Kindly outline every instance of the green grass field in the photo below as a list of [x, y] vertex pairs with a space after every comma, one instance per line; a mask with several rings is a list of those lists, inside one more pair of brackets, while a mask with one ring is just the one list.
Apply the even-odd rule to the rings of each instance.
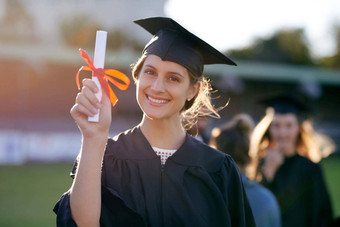
[[[73, 180], [68, 176], [73, 163], [64, 163], [62, 164], [35, 164], [19, 166], [0, 166], [0, 226], [13, 227], [25, 226], [26, 227], [42, 227], [55, 226], [55, 215], [52, 210], [56, 202], [65, 190], [66, 191], [70, 186]], [[336, 216], [340, 215], [340, 158], [328, 158], [322, 161], [324, 172], [331, 196], [334, 209], [334, 213]]]
[[66, 164], [40, 164], [17, 166], [0, 166], [0, 226], [12, 227], [13, 226], [41, 227], [56, 226], [55, 215], [52, 210], [56, 202], [63, 193], [65, 191], [70, 187], [72, 180], [69, 176], [69, 173], [72, 167], [72, 163]]
[[326, 179], [326, 183], [328, 187], [329, 192], [332, 202], [331, 200], [333, 207], [333, 213], [335, 217], [340, 217], [340, 155], [335, 156], [331, 157], [325, 159], [321, 162], [323, 169], [324, 174]]

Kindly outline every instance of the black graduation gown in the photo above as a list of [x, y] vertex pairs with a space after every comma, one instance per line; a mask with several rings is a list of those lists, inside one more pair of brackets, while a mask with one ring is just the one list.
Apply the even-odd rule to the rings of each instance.
[[[100, 222], [102, 226], [229, 226], [255, 226], [253, 217], [237, 167], [232, 158], [187, 135], [184, 143], [167, 161], [163, 167], [160, 160], [138, 127], [123, 133], [108, 141], [103, 161], [102, 174], [102, 205]], [[68, 193], [65, 193], [57, 203], [54, 210], [57, 214], [57, 223], [61, 226], [73, 225], [70, 209]]]
[[332, 209], [328, 192], [324, 180], [321, 168], [320, 166], [299, 155], [295, 155], [285, 159], [284, 163], [278, 170], [273, 180], [270, 184], [264, 180], [264, 185], [270, 189], [275, 195], [281, 208], [282, 220], [282, 227], [293, 227], [297, 226], [301, 227], [326, 226], [331, 226], [332, 220]]

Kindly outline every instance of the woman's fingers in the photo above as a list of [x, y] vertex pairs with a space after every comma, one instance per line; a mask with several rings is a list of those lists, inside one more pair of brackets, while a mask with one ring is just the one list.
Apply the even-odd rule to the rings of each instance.
[[100, 102], [92, 91], [91, 91], [86, 87], [85, 86], [82, 90], [82, 92], [77, 95], [76, 99], [76, 103], [78, 103], [82, 105], [91, 111], [91, 112], [96, 113], [97, 111], [101, 106]]
[[100, 102], [96, 96], [96, 93], [100, 91], [99, 90], [97, 86], [92, 80], [88, 79], [84, 80], [83, 79], [83, 83], [82, 92], [90, 102], [90, 103], [98, 108], [100, 108]]
[[95, 94], [98, 90], [98, 89], [96, 85], [92, 80], [88, 79], [84, 79], [83, 82], [83, 86], [81, 92], [77, 93], [74, 109], [73, 107], [74, 111], [78, 111], [83, 114], [89, 116], [93, 116], [99, 112], [97, 111], [101, 108], [101, 104], [100, 102], [97, 98]]
[[[96, 94], [99, 90], [96, 85], [93, 81], [89, 79], [85, 79], [83, 82], [83, 86], [81, 91], [77, 94], [76, 98], [75, 103], [70, 111], [71, 115], [77, 124], [81, 132], [85, 138], [92, 138], [97, 135], [103, 135], [107, 136], [110, 127], [111, 119], [111, 104], [109, 99], [105, 93], [102, 94], [102, 100], [100, 101], [97, 99]], [[99, 122], [89, 122], [88, 119], [89, 116], [93, 116], [100, 112]]]
[[76, 103], [73, 108], [74, 110], [75, 111], [80, 113], [81, 115], [90, 116], [92, 117], [93, 116], [96, 114], [97, 114], [98, 110], [94, 108], [89, 109], [89, 108], [79, 103]]
[[93, 80], [91, 79], [86, 78], [82, 80], [83, 87], [87, 87], [95, 93], [99, 91], [98, 87], [97, 86]]

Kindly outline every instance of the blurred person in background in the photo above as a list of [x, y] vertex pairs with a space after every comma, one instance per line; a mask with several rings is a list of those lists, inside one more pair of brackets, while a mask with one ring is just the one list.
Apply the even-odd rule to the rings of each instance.
[[254, 129], [251, 140], [251, 145], [250, 154], [255, 161], [252, 169], [253, 173], [253, 177], [259, 181], [274, 193], [279, 203], [282, 216], [282, 227], [293, 227], [332, 226], [333, 216], [331, 202], [321, 167], [318, 163], [321, 159], [323, 154], [331, 151], [321, 152], [320, 148], [325, 147], [325, 143], [320, 143], [321, 136], [314, 130], [311, 122], [308, 117], [310, 110], [302, 96], [282, 94], [280, 93], [263, 98], [260, 102], [267, 107], [266, 114]]
[[[113, 138], [107, 138], [111, 122], [111, 107], [109, 99], [104, 92], [102, 103], [94, 96], [98, 89], [91, 79], [84, 79], [82, 90], [78, 93], [75, 104], [70, 111], [82, 134], [82, 147], [73, 171], [74, 180], [70, 190], [61, 197], [54, 210], [57, 215], [57, 224], [61, 226], [213, 226], [254, 226], [253, 217], [236, 164], [230, 157], [195, 139], [186, 133], [185, 128], [190, 126], [199, 115], [218, 115], [217, 110], [211, 105], [210, 94], [210, 82], [202, 75], [204, 64], [235, 64], [234, 62], [169, 18], [156, 17], [134, 21], [154, 36], [144, 49], [142, 56], [134, 66], [132, 72], [136, 85], [136, 98], [144, 116], [139, 125], [119, 134]], [[98, 123], [88, 122], [88, 117], [97, 113], [100, 108], [100, 119]]]
[[249, 114], [239, 114], [234, 116], [232, 120], [224, 124], [220, 127], [216, 127], [212, 130], [210, 144], [213, 147], [231, 156], [237, 164], [239, 168], [247, 196], [252, 209], [255, 221], [257, 227], [281, 227], [281, 216], [279, 206], [275, 197], [272, 192], [257, 182], [249, 179], [246, 175], [247, 168], [251, 161], [249, 154], [250, 137], [254, 124], [253, 120]]

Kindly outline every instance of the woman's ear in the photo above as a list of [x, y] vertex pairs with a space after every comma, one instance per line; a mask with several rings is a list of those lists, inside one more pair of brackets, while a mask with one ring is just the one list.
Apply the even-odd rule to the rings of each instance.
[[199, 91], [201, 84], [200, 82], [196, 82], [194, 85], [190, 86], [190, 88], [187, 95], [187, 101], [189, 101], [193, 99], [195, 97], [196, 97]]

